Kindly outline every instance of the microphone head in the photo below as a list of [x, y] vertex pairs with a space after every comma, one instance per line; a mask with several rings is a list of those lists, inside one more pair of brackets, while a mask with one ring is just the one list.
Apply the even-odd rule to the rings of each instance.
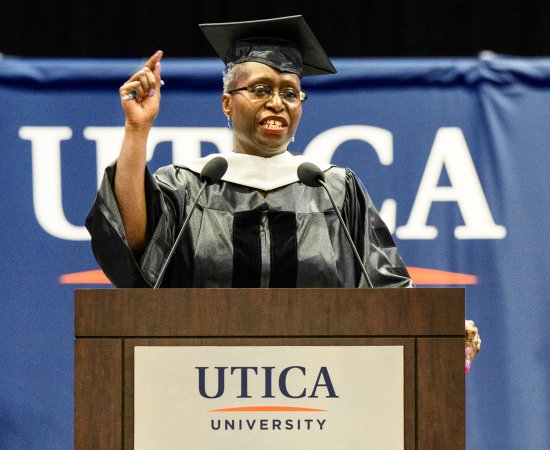
[[200, 174], [200, 178], [202, 182], [205, 182], [209, 185], [216, 183], [221, 179], [226, 172], [228, 167], [228, 164], [226, 159], [220, 156], [217, 156], [209, 161], [203, 168]]
[[314, 164], [310, 162], [305, 162], [300, 164], [297, 170], [297, 174], [300, 182], [308, 186], [313, 187], [318, 187], [322, 185], [321, 182], [324, 182], [325, 178], [324, 174], [319, 167]]

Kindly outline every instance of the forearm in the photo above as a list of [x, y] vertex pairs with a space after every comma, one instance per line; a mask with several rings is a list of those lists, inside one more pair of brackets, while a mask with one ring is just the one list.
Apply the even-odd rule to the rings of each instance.
[[147, 213], [145, 195], [146, 145], [150, 126], [138, 129], [127, 125], [121, 150], [117, 163], [115, 177], [114, 190], [125, 231], [127, 241], [131, 250], [135, 252], [143, 251], [148, 244], [147, 223]]

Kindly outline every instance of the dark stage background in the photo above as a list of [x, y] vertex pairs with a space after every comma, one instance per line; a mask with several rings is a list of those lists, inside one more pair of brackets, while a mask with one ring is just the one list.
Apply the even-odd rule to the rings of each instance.
[[468, 0], [413, 1], [409, 0], [374, 1], [370, 0], [342, 1], [284, 1], [272, 2], [243, 0], [222, 2], [204, 1], [155, 2], [140, 0], [130, 2], [108, 1], [70, 1], [32, 2], [24, 1], [2, 2], [0, 17], [0, 52], [7, 55], [75, 57], [132, 57], [148, 55], [158, 49], [163, 49], [167, 57], [215, 56], [213, 52], [197, 27], [197, 23], [208, 22], [249, 20], [302, 13], [330, 56], [381, 56], [388, 57], [411, 56], [476, 56], [482, 49], [512, 55], [533, 56], [550, 54], [550, 1], [504, 0], [500, 1]]

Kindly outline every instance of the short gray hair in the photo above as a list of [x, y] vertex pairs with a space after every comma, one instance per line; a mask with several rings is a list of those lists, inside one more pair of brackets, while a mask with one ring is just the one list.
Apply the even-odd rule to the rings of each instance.
[[231, 90], [235, 88], [236, 80], [238, 79], [244, 68], [242, 64], [236, 64], [231, 62], [227, 64], [227, 65], [223, 73], [223, 92], [226, 93]]

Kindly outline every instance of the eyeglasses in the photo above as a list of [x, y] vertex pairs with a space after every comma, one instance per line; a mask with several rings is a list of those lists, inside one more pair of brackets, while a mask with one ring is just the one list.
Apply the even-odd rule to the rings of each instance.
[[276, 91], [284, 103], [292, 104], [296, 104], [307, 100], [307, 94], [303, 91], [297, 91], [291, 88], [285, 88], [278, 90], [266, 85], [259, 84], [259, 85], [238, 88], [228, 91], [229, 94], [233, 94], [242, 91], [247, 91], [248, 95], [251, 100], [266, 101], [272, 98]]

